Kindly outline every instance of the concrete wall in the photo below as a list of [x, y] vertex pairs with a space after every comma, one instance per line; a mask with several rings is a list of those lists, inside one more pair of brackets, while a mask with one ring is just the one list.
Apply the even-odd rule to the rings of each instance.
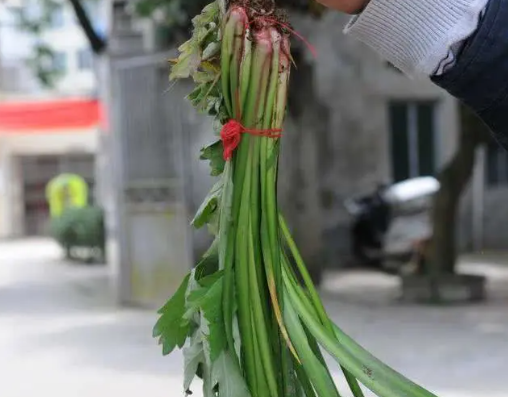
[[[437, 159], [436, 169], [441, 167], [453, 153], [456, 142], [458, 123], [456, 101], [426, 80], [410, 80], [389, 66], [367, 47], [341, 34], [348, 17], [330, 13], [319, 24], [314, 20], [294, 18], [295, 27], [316, 47], [317, 53], [316, 59], [303, 47], [305, 57], [293, 74], [293, 90], [291, 95], [289, 112], [290, 116], [283, 144], [287, 150], [283, 153], [282, 170], [291, 174], [281, 178], [281, 195], [290, 219], [297, 219], [294, 231], [301, 230], [300, 243], [305, 245], [308, 238], [313, 238], [316, 249], [308, 248], [311, 257], [313, 251], [322, 251], [324, 243], [329, 266], [337, 266], [349, 249], [347, 228], [349, 220], [342, 204], [345, 198], [372, 190], [378, 182], [392, 182], [388, 106], [388, 101], [396, 99], [421, 100], [436, 100], [438, 104], [436, 143]], [[304, 193], [308, 189], [318, 191], [318, 196], [310, 200]], [[302, 141], [297, 135], [314, 136], [313, 143], [307, 138]], [[315, 237], [318, 230], [324, 231]], [[295, 124], [306, 128], [295, 128]], [[314, 225], [309, 231], [308, 224]]]

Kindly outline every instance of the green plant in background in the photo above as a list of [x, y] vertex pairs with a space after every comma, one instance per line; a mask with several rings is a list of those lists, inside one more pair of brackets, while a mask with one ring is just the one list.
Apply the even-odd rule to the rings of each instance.
[[50, 181], [46, 188], [47, 200], [50, 208], [51, 222], [50, 228], [53, 236], [65, 250], [68, 259], [74, 259], [73, 250], [77, 248], [85, 248], [93, 253], [97, 252], [100, 259], [104, 259], [105, 243], [104, 218], [103, 211], [99, 208], [89, 206], [89, 189], [87, 183], [81, 176], [73, 174], [61, 174]]
[[187, 276], [176, 293], [160, 311], [160, 318], [154, 328], [154, 336], [159, 338], [164, 354], [170, 354], [176, 347], [184, 348], [185, 364], [184, 391], [189, 394], [194, 377], [202, 378], [204, 397], [275, 397], [306, 396], [327, 397], [340, 396], [323, 356], [325, 350], [341, 367], [352, 394], [356, 397], [364, 396], [360, 383], [382, 397], [430, 397], [434, 395], [410, 381], [371, 355], [330, 320], [309, 275], [284, 219], [278, 212], [276, 191], [280, 134], [285, 114], [291, 62], [289, 35], [290, 29], [284, 13], [277, 9], [272, 1], [236, 0], [227, 5], [223, 0], [210, 4], [193, 20], [194, 30], [192, 38], [180, 47], [180, 57], [173, 62], [171, 79], [193, 78], [197, 88], [187, 97], [196, 108], [213, 117], [220, 138], [202, 151], [201, 158], [210, 162], [212, 175], [219, 179], [193, 220], [194, 227], [208, 226], [215, 236], [215, 241], [196, 268]]
[[105, 261], [105, 238], [104, 215], [102, 209], [98, 207], [91, 206], [80, 208], [66, 208], [60, 216], [51, 220], [51, 232], [56, 241], [64, 248], [68, 259], [77, 259], [75, 251], [78, 248], [85, 248], [88, 254], [88, 260], [94, 258], [101, 261]]

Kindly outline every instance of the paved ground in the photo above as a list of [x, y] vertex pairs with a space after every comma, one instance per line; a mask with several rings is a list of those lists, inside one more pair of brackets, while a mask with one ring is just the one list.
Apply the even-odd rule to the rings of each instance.
[[[72, 265], [62, 262], [58, 248], [50, 242], [40, 240], [0, 243], [0, 397], [27, 397], [36, 395], [42, 397], [181, 397], [181, 356], [177, 354], [164, 359], [150, 336], [155, 316], [150, 312], [114, 309], [107, 291], [107, 269], [103, 267], [88, 267]], [[489, 304], [440, 308], [401, 305], [396, 302], [396, 280], [386, 276], [359, 272], [328, 276], [323, 294], [335, 320], [376, 354], [417, 381], [423, 383], [443, 397], [508, 397], [508, 384], [504, 381], [508, 354], [508, 270], [496, 263], [507, 262], [503, 257], [483, 255], [464, 266], [488, 274], [491, 279]]]

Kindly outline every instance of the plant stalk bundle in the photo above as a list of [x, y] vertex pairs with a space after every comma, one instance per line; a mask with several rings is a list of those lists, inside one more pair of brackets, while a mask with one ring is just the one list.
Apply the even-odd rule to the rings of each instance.
[[161, 316], [154, 329], [154, 336], [159, 337], [165, 355], [177, 347], [184, 348], [185, 364], [184, 391], [189, 394], [195, 377], [202, 378], [204, 397], [341, 397], [324, 357], [326, 353], [339, 363], [353, 397], [364, 396], [360, 383], [382, 397], [430, 397], [434, 395], [408, 380], [372, 356], [331, 321], [326, 312], [284, 219], [279, 213], [276, 195], [280, 138], [286, 111], [291, 64], [289, 26], [283, 12], [274, 9], [272, 1], [238, 1], [226, 5], [224, 1], [213, 2], [193, 20], [194, 30], [192, 38], [180, 47], [180, 57], [173, 61], [171, 79], [192, 78], [196, 86], [188, 98], [195, 107], [213, 117], [219, 139], [202, 150], [201, 158], [210, 162], [212, 175], [219, 178], [192, 222], [196, 228], [207, 225], [216, 239], [201, 261], [186, 278], [177, 292], [160, 311]]

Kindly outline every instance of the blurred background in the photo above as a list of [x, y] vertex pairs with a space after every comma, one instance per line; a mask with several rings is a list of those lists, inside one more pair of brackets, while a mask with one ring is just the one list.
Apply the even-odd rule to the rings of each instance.
[[[183, 396], [181, 353], [164, 358], [151, 333], [156, 310], [174, 291], [211, 242], [206, 230], [192, 230], [189, 222], [213, 183], [206, 163], [198, 160], [200, 149], [214, 140], [210, 120], [196, 112], [184, 99], [192, 84], [168, 82], [169, 61], [190, 31], [190, 20], [208, 0], [0, 0], [0, 350], [1, 392], [4, 397], [47, 396]], [[282, 151], [279, 201], [333, 319], [384, 361], [444, 397], [508, 396], [503, 372], [508, 350], [505, 340], [508, 335], [508, 226], [508, 155], [490, 137], [484, 126], [459, 103], [426, 80], [410, 80], [366, 47], [341, 34], [348, 17], [326, 11], [311, 0], [277, 1], [288, 8], [294, 28], [316, 48], [317, 57], [296, 36], [293, 45], [295, 62]]]

